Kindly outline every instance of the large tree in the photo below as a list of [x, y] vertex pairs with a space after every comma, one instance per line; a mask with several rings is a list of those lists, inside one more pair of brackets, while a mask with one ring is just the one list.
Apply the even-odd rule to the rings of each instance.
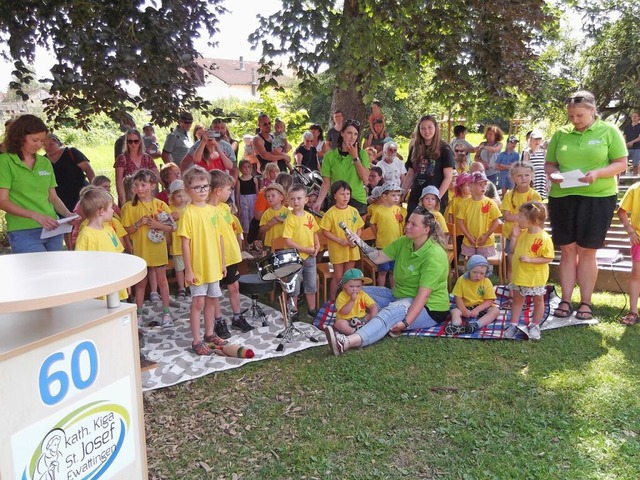
[[[250, 38], [255, 47], [261, 47], [263, 59], [262, 80], [264, 84], [275, 85], [274, 77], [282, 73], [279, 59], [286, 58], [286, 66], [294, 70], [304, 86], [313, 86], [316, 74], [327, 67], [336, 79], [333, 95], [332, 108], [339, 107], [347, 116], [365, 120], [365, 103], [383, 81], [400, 86], [412, 85], [418, 82], [433, 82], [435, 94], [450, 104], [458, 99], [492, 98], [500, 100], [511, 95], [510, 90], [514, 86], [526, 90], [535, 84], [533, 62], [537, 59], [545, 34], [556, 30], [556, 21], [543, 0], [412, 0], [396, 1], [374, 0], [346, 0], [339, 2], [320, 0], [282, 0], [283, 9], [268, 17], [260, 16], [260, 27]], [[433, 76], [425, 76], [425, 71], [435, 72]]]
[[35, 79], [27, 65], [33, 64], [36, 46], [42, 46], [53, 52], [57, 61], [51, 71], [50, 92], [52, 96], [46, 108], [49, 117], [59, 123], [72, 122], [83, 127], [94, 113], [103, 112], [117, 120], [125, 110], [140, 108], [150, 111], [154, 122], [164, 125], [175, 120], [179, 108], [200, 108], [204, 103], [195, 95], [199, 81], [193, 66], [198, 55], [193, 42], [202, 34], [212, 37], [217, 33], [217, 17], [225, 12], [220, 0], [37, 0], [12, 1], [0, 0], [0, 40], [8, 46], [8, 51], [3, 52], [4, 58], [14, 61], [16, 80], [10, 86], [20, 94], [24, 93], [23, 85]]

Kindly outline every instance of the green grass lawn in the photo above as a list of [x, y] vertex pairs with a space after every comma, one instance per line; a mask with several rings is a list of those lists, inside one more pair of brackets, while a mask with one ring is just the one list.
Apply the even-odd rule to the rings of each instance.
[[623, 306], [623, 296], [597, 294], [594, 300], [596, 313], [602, 320], [598, 326], [566, 328], [543, 333], [541, 342], [501, 341], [470, 341], [442, 338], [387, 338], [373, 346], [338, 357], [330, 356], [327, 347], [314, 348], [279, 359], [259, 362], [144, 395], [147, 445], [150, 478], [301, 479], [416, 479], [636, 479], [640, 470], [640, 416], [639, 329], [620, 326], [616, 321]]

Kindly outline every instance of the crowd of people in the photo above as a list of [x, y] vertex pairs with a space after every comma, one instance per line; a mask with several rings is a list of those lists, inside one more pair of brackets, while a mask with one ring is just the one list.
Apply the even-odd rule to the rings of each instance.
[[[303, 267], [294, 295], [295, 306], [304, 292], [310, 316], [316, 316], [316, 259], [325, 244], [333, 270], [328, 298], [336, 302], [337, 321], [325, 331], [332, 353], [339, 354], [404, 330], [429, 327], [446, 322], [446, 334], [472, 333], [496, 320], [499, 313], [487, 259], [495, 254], [495, 233], [500, 228], [507, 241], [511, 320], [505, 336], [512, 339], [520, 329], [531, 339], [539, 339], [549, 267], [556, 246], [561, 250], [560, 273], [563, 300], [553, 314], [562, 318], [574, 313], [570, 300], [575, 283], [580, 287], [580, 303], [574, 315], [584, 319], [592, 317], [591, 299], [597, 275], [595, 251], [602, 246], [616, 205], [616, 176], [626, 170], [628, 151], [640, 150], [640, 115], [634, 113], [632, 129], [623, 132], [598, 117], [593, 94], [581, 90], [566, 99], [569, 124], [557, 130], [547, 143], [538, 129], [528, 133], [522, 153], [516, 152], [519, 139], [492, 125], [484, 127], [484, 139], [477, 147], [466, 141], [466, 127], [456, 125], [452, 142], [444, 141], [438, 120], [429, 114], [417, 120], [406, 160], [400, 156], [397, 144], [389, 135], [380, 103], [373, 103], [367, 129], [338, 110], [332, 113], [333, 126], [326, 132], [316, 123], [292, 146], [283, 121], [259, 114], [255, 133], [234, 141], [223, 120], [215, 118], [209, 128], [194, 126], [192, 113], [183, 112], [161, 147], [150, 123], [139, 133], [130, 117], [114, 147], [114, 199], [109, 177], [94, 174], [89, 161], [78, 149], [66, 147], [37, 116], [23, 115], [8, 125], [0, 161], [0, 209], [5, 211], [12, 253], [62, 250], [62, 235], [41, 240], [39, 232], [56, 228], [60, 218], [78, 214], [72, 233], [65, 238], [67, 249], [128, 252], [146, 259], [148, 275], [132, 289], [141, 326], [146, 322], [142, 307], [149, 288], [149, 300], [163, 304], [162, 326], [173, 325], [166, 269], [172, 256], [179, 300], [191, 299], [192, 351], [206, 356], [232, 336], [220, 308], [221, 287], [226, 287], [232, 309], [231, 327], [247, 332], [253, 328], [240, 313], [238, 265], [246, 258], [269, 255], [277, 238], [299, 253]], [[637, 188], [631, 188], [619, 212], [633, 243], [632, 310], [623, 318], [627, 325], [638, 321], [637, 302], [640, 292], [640, 208], [635, 210]], [[451, 264], [448, 252], [454, 244], [466, 261], [465, 271], [449, 293]], [[362, 254], [377, 265], [378, 276], [368, 280], [356, 266]], [[525, 298], [530, 297], [535, 310], [529, 325], [519, 324]], [[375, 238], [372, 246], [362, 242], [359, 235], [370, 226]], [[549, 214], [553, 241], [543, 226]], [[630, 153], [635, 169], [640, 158]], [[199, 321], [204, 315], [204, 336]]]

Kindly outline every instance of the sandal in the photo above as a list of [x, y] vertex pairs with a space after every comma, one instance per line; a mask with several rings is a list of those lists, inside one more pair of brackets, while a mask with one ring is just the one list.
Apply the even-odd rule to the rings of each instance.
[[200, 356], [203, 356], [210, 355], [214, 352], [203, 342], [199, 342], [198, 344], [192, 344], [191, 347], [194, 353]]
[[228, 344], [228, 341], [223, 339], [219, 336], [215, 334], [211, 334], [213, 335], [205, 335], [204, 338], [204, 343], [208, 344], [212, 344], [216, 346], [223, 346]]
[[[572, 313], [572, 307], [570, 302], [562, 300], [558, 305], [558, 306], [554, 311], [553, 316], [557, 318], [568, 318]], [[563, 304], [567, 305], [570, 309], [562, 308], [562, 307]]]
[[[575, 315], [576, 319], [581, 320], [589, 320], [593, 319], [593, 317], [592, 306], [587, 303], [583, 302], [579, 304], [578, 311], [577, 310]], [[579, 311], [579, 309], [584, 306], [589, 307], [589, 311]]]
[[638, 313], [628, 312], [620, 321], [621, 324], [628, 326], [632, 326], [638, 323], [639, 317]]

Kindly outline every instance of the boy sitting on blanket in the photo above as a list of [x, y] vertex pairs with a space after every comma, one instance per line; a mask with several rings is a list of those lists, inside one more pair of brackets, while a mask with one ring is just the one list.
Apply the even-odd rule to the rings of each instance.
[[[467, 263], [466, 273], [458, 279], [452, 292], [454, 296], [456, 306], [451, 311], [451, 321], [445, 328], [445, 333], [449, 335], [473, 333], [480, 328], [496, 320], [499, 314], [499, 309], [494, 303], [496, 299], [495, 291], [491, 282], [487, 275], [490, 266], [486, 258], [481, 255], [472, 255]], [[463, 326], [463, 318], [468, 320]]]
[[338, 295], [336, 301], [336, 319], [334, 327], [336, 331], [348, 335], [353, 333], [366, 323], [378, 313], [378, 307], [374, 300], [367, 294], [362, 289], [363, 284], [371, 284], [372, 280], [364, 275], [360, 269], [354, 268], [348, 270], [344, 273], [340, 283], [342, 290]]

